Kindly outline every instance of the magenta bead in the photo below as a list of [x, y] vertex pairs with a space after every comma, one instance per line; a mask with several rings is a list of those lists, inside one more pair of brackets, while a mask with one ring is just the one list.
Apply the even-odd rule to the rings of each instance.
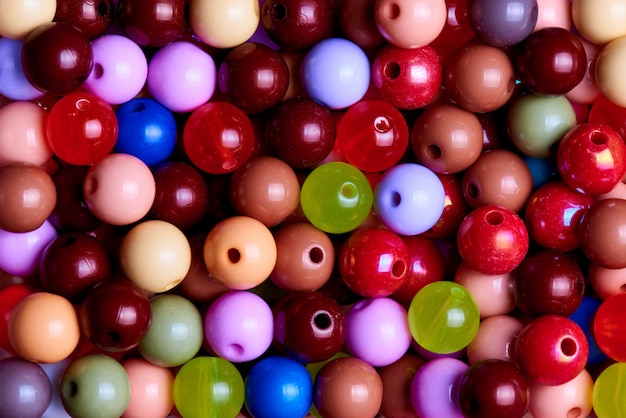
[[7, 273], [19, 276], [29, 276], [37, 272], [41, 256], [46, 246], [50, 243], [57, 237], [57, 233], [54, 227], [49, 221], [45, 221], [40, 227], [32, 231], [23, 233], [14, 233], [3, 230], [0, 230], [0, 269]]
[[274, 332], [273, 326], [274, 322], [271, 308], [259, 295], [246, 291], [231, 291], [215, 300], [210, 306], [205, 316], [204, 328], [206, 340], [212, 350], [219, 356], [232, 362], [244, 362], [256, 359], [262, 355], [271, 345]]
[[443, 357], [429, 361], [416, 371], [412, 381], [410, 390], [412, 403], [419, 417], [424, 418], [463, 418], [459, 403], [459, 391], [461, 379], [469, 366], [459, 359]]

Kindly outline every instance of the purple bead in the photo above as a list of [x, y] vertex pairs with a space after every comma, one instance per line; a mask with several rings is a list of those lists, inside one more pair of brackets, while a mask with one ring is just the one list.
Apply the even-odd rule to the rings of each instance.
[[496, 47], [507, 47], [519, 43], [532, 33], [536, 25], [538, 17], [538, 9], [537, 0], [468, 0], [467, 7], [468, 20], [475, 33], [486, 43]]
[[86, 89], [97, 95], [110, 104], [114, 105], [124, 103], [135, 97], [141, 90], [145, 84], [147, 78], [148, 68], [146, 57], [140, 47], [130, 39], [119, 35], [104, 35], [92, 41], [91, 45], [94, 65], [90, 74], [85, 83]]
[[311, 48], [304, 57], [300, 70], [303, 87], [312, 99], [331, 109], [341, 109], [346, 108], [359, 101], [367, 92], [370, 82], [370, 65], [366, 54], [359, 46], [345, 39], [337, 38], [330, 38], [321, 41]]
[[52, 396], [52, 391], [51, 384], [44, 370], [37, 364], [15, 357], [0, 359], [0, 417], [40, 418], [50, 404]]
[[205, 337], [211, 349], [219, 356], [234, 363], [254, 360], [263, 354], [271, 345], [274, 333], [273, 324], [273, 314], [270, 307], [259, 295], [246, 291], [232, 291], [221, 296], [211, 304], [206, 314], [204, 323]]
[[355, 356], [375, 367], [386, 366], [400, 359], [407, 351], [411, 344], [412, 338], [408, 325], [407, 312], [398, 302], [388, 298], [371, 298], [362, 300], [352, 307], [346, 318], [347, 337], [346, 341], [348, 350]]
[[35, 88], [27, 79], [24, 73], [21, 60], [22, 48], [24, 41], [5, 38], [0, 38], [0, 94], [12, 100], [19, 101], [29, 101], [43, 96], [43, 93]]
[[50, 222], [46, 220], [40, 227], [32, 231], [24, 233], [13, 233], [0, 229], [0, 269], [10, 274], [18, 276], [29, 276], [37, 272], [39, 265], [39, 261], [46, 246], [56, 238], [58, 234]]
[[397, 234], [410, 236], [420, 234], [427, 231], [438, 222], [443, 212], [445, 204], [445, 191], [442, 183], [435, 173], [422, 165], [411, 163], [397, 165], [386, 171], [380, 179], [375, 189], [374, 208], [381, 222], [388, 228]]
[[168, 44], [157, 51], [149, 63], [147, 81], [149, 90], [155, 99], [173, 112], [190, 112], [208, 101], [214, 93], [216, 85], [216, 66], [212, 57], [194, 44], [188, 42], [180, 41]]
[[463, 418], [458, 399], [461, 379], [469, 366], [460, 360], [452, 358], [440, 358], [429, 361], [417, 370], [411, 383], [411, 400], [417, 414], [422, 418]]

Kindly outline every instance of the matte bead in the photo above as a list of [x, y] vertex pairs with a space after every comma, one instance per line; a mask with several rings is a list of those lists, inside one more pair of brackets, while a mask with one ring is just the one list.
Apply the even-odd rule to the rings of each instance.
[[130, 391], [130, 398], [127, 409], [123, 412], [126, 418], [141, 418], [147, 414], [153, 417], [164, 417], [168, 415], [174, 406], [173, 393], [173, 389], [174, 377], [169, 369], [154, 365], [143, 359], [139, 358], [128, 358], [123, 361], [122, 364], [128, 376]]
[[594, 44], [605, 45], [611, 41], [626, 34], [626, 28], [624, 24], [626, 21], [626, 7], [618, 0], [613, 0], [598, 2], [591, 0], [573, 0], [571, 7], [571, 12], [574, 25], [579, 32], [588, 40]]
[[487, 318], [496, 315], [501, 315], [511, 313], [515, 307], [515, 302], [513, 293], [514, 279], [514, 274], [511, 272], [507, 273], [490, 275], [477, 272], [468, 267], [467, 263], [461, 263], [456, 272], [454, 277], [454, 281], [468, 289], [477, 304], [481, 318]]
[[205, 43], [216, 48], [225, 49], [233, 48], [247, 41], [254, 33], [260, 23], [260, 7], [258, 1], [238, 0], [225, 2], [218, 0], [207, 1], [199, 0], [190, 0], [189, 5], [189, 23], [194, 33]]
[[37, 272], [41, 256], [46, 246], [56, 238], [58, 234], [52, 223], [47, 220], [38, 228], [29, 232], [14, 233], [0, 229], [0, 270], [13, 275], [25, 277], [33, 275]]
[[538, 18], [538, 5], [536, 0], [513, 1], [509, 0], [468, 0], [468, 19], [472, 28], [479, 38], [491, 45], [502, 48], [514, 45], [522, 41], [533, 32]]
[[19, 0], [17, 1], [7, 1], [2, 5], [4, 6], [2, 16], [0, 16], [0, 36], [10, 38], [19, 39], [23, 39], [32, 31], [39, 26], [52, 22], [54, 18], [57, 5], [56, 0], [39, 0], [29, 4]]
[[474, 364], [484, 360], [492, 359], [513, 360], [515, 341], [519, 332], [524, 328], [524, 324], [519, 320], [511, 316], [505, 315], [494, 315], [483, 320], [480, 324], [475, 337], [469, 344], [467, 348], [467, 356], [470, 364]]

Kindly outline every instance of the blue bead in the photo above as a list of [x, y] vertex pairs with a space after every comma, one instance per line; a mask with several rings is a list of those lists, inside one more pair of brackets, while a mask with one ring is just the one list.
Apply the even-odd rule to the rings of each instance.
[[598, 364], [609, 359], [602, 351], [597, 344], [593, 335], [593, 322], [595, 314], [602, 302], [600, 299], [590, 296], [585, 296], [576, 311], [569, 316], [569, 318], [578, 324], [583, 331], [587, 339], [589, 349], [588, 364]]
[[118, 137], [115, 147], [115, 152], [130, 154], [142, 160], [146, 165], [151, 166], [164, 161], [171, 155], [174, 150], [177, 138], [177, 132], [176, 121], [171, 111], [153, 99], [147, 98], [135, 98], [121, 105], [115, 112], [118, 121], [119, 131]]
[[524, 156], [523, 159], [530, 170], [533, 182], [533, 189], [535, 190], [541, 186], [557, 178], [557, 173], [558, 173], [555, 160], [552, 158], [536, 158]]
[[19, 101], [29, 101], [43, 96], [43, 93], [35, 88], [27, 79], [24, 73], [21, 61], [22, 48], [24, 43], [22, 40], [15, 40], [7, 38], [0, 38], [0, 94], [12, 100]]
[[251, 368], [245, 380], [245, 404], [251, 415], [256, 418], [296, 418], [306, 416], [312, 405], [312, 380], [304, 365], [288, 358], [279, 356], [273, 356], [262, 359]]

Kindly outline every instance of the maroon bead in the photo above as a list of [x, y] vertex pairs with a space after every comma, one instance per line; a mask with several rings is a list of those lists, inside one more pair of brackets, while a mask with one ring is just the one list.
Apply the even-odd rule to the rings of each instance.
[[57, 198], [56, 205], [51, 215], [50, 220], [58, 229], [69, 231], [89, 231], [95, 229], [103, 223], [93, 215], [85, 203], [82, 192], [83, 188], [83, 181], [90, 166], [76, 166], [68, 165], [62, 166], [52, 174], [52, 179], [55, 185], [57, 193]]
[[261, 23], [270, 38], [281, 47], [289, 49], [300, 49], [309, 47], [323, 39], [329, 31], [333, 22], [333, 13], [329, 0], [268, 0], [263, 2], [261, 9]]
[[183, 33], [187, 25], [185, 16], [187, 0], [119, 0], [118, 9], [118, 14], [121, 26], [130, 39], [139, 45], [156, 47], [163, 46], [178, 39]]
[[574, 190], [561, 181], [553, 181], [545, 184], [533, 192], [525, 208], [524, 218], [529, 234], [535, 242], [544, 248], [561, 251], [570, 251], [579, 247], [581, 243], [580, 232], [580, 223], [587, 211], [594, 202], [592, 197]]
[[86, 233], [78, 232], [71, 232], [59, 236], [46, 247], [41, 256], [39, 268], [39, 279], [45, 290], [58, 294], [71, 300], [80, 300], [91, 287], [109, 278], [111, 271], [111, 266], [105, 246], [96, 238]]
[[532, 320], [519, 334], [515, 343], [514, 358], [522, 372], [531, 383], [537, 383], [547, 385], [558, 385], [568, 382], [579, 374], [585, 367], [588, 356], [588, 344], [584, 333], [575, 322], [565, 317], [556, 315], [545, 315]]
[[446, 0], [447, 11], [447, 20], [439, 36], [429, 45], [438, 50], [447, 51], [453, 51], [462, 47], [468, 43], [475, 35], [468, 20], [467, 11], [467, 0]]
[[461, 224], [457, 233], [457, 243], [460, 254], [469, 267], [478, 272], [486, 274], [502, 274], [512, 271], [522, 262], [529, 248], [529, 236], [522, 219], [514, 212], [501, 206], [487, 205], [476, 209], [469, 213]]
[[457, 175], [437, 174], [444, 187], [445, 199], [443, 212], [438, 222], [421, 236], [433, 239], [446, 238], [454, 235], [465, 216], [469, 213], [470, 208], [463, 194], [461, 178]]
[[345, 283], [355, 292], [364, 297], [380, 297], [389, 296], [400, 288], [404, 282], [410, 268], [408, 251], [406, 245], [400, 236], [386, 229], [371, 227], [366, 227], [353, 232], [341, 248], [338, 260], [340, 274]]
[[583, 123], [570, 130], [560, 141], [557, 152], [557, 166], [563, 180], [571, 187], [592, 195], [597, 195], [607, 193], [613, 189], [626, 173], [626, 144], [616, 131], [607, 125], [596, 123]]
[[340, 306], [333, 299], [318, 292], [300, 292], [288, 294], [277, 302], [274, 311], [274, 326], [275, 340], [281, 350], [290, 357], [305, 363], [321, 362], [330, 358], [343, 348], [346, 336], [345, 323], [345, 316]]
[[570, 255], [556, 251], [548, 250], [533, 254], [524, 259], [515, 271], [513, 292], [516, 303], [521, 312], [532, 317], [550, 314], [565, 316], [569, 316], [578, 308], [584, 296], [585, 286], [585, 280], [581, 268], [575, 259]]
[[587, 57], [581, 40], [569, 30], [558, 27], [547, 27], [534, 32], [525, 39], [520, 46], [515, 58], [515, 64], [518, 77], [522, 83], [535, 93], [541, 95], [561, 95], [567, 93], [581, 82], [585, 75], [587, 68]]
[[197, 169], [183, 162], [171, 161], [160, 164], [152, 169], [156, 186], [155, 199], [149, 213], [149, 217], [169, 222], [181, 229], [186, 230], [196, 225], [204, 216], [208, 206], [209, 194], [207, 185], [203, 177]]
[[416, 372], [421, 366], [425, 364], [425, 360], [411, 353], [407, 353], [402, 358], [391, 364], [377, 369], [383, 383], [383, 394], [382, 403], [380, 409], [380, 414], [387, 418], [419, 418], [412, 403], [410, 393], [411, 383]]
[[371, 50], [380, 46], [385, 43], [385, 39], [380, 32], [376, 24], [374, 15], [376, 0], [364, 0], [360, 1], [341, 1], [339, 7], [339, 14], [338, 19], [341, 30], [344, 36], [365, 50]]
[[313, 167], [325, 159], [333, 149], [335, 143], [336, 131], [335, 119], [328, 109], [307, 98], [294, 98], [283, 101], [276, 106], [268, 117], [265, 127], [265, 140], [272, 152], [295, 169], [304, 169]]
[[509, 361], [497, 359], [489, 359], [473, 364], [464, 374], [459, 385], [459, 403], [464, 416], [468, 418], [522, 418], [526, 412], [529, 400], [528, 393], [529, 385], [526, 379], [517, 366]]
[[57, 94], [66, 94], [81, 86], [90, 74], [93, 64], [91, 45], [87, 37], [71, 24], [58, 22], [41, 25], [35, 29], [25, 38], [22, 53], [22, 62], [24, 73], [31, 84], [41, 91]]
[[93, 344], [102, 349], [113, 352], [126, 351], [137, 346], [141, 341], [148, 331], [152, 318], [150, 303], [146, 294], [131, 282], [125, 279], [114, 279], [102, 283], [95, 287], [89, 292], [80, 308], [79, 315], [81, 329], [84, 334]]
[[105, 34], [111, 25], [115, 15], [114, 4], [114, 0], [58, 0], [54, 21], [68, 23], [73, 25], [81, 31], [87, 38], [92, 39]]

